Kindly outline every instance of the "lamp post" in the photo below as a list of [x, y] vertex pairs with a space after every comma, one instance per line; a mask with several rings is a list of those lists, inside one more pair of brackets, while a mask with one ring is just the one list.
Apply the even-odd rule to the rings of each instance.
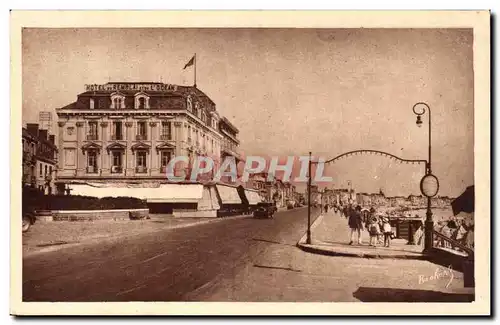
[[420, 183], [420, 189], [423, 195], [427, 197], [427, 207], [425, 225], [425, 243], [424, 252], [429, 252], [433, 246], [433, 230], [434, 226], [431, 208], [431, 198], [437, 194], [439, 189], [439, 182], [436, 176], [432, 175], [431, 154], [432, 153], [431, 146], [431, 111], [429, 105], [423, 102], [418, 102], [413, 107], [413, 112], [417, 117], [416, 123], [418, 127], [422, 127], [422, 115], [428, 112], [428, 159], [426, 163], [426, 172]]
[[311, 152], [309, 152], [308, 176], [308, 188], [307, 193], [308, 191], [308, 217], [307, 236], [306, 243], [311, 245], [311, 228], [310, 230], [311, 224], [311, 177], [311, 167], [312, 163]]

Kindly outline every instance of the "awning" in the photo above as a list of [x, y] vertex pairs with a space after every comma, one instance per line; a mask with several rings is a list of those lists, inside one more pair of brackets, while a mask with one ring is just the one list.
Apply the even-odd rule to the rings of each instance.
[[152, 203], [196, 203], [203, 197], [203, 185], [199, 184], [162, 184], [158, 187], [146, 187], [142, 188], [126, 187], [96, 187], [86, 184], [71, 184], [67, 186], [71, 189], [71, 195], [93, 196], [98, 198], [107, 197], [133, 197], [146, 200]]
[[262, 200], [258, 192], [256, 191], [249, 190], [245, 190], [245, 195], [250, 205], [255, 205], [262, 201]]
[[469, 213], [473, 213], [475, 208], [475, 195], [474, 186], [469, 186], [461, 195], [451, 202], [453, 213], [455, 215], [459, 214], [461, 212]]
[[217, 191], [221, 200], [221, 204], [242, 204], [242, 202], [237, 190], [237, 188], [228, 186], [220, 185], [216, 185]]

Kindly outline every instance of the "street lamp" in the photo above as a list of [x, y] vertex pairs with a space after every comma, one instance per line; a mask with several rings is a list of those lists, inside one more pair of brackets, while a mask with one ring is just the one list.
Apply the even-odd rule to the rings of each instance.
[[421, 192], [427, 199], [427, 207], [425, 225], [425, 244], [424, 251], [430, 251], [433, 246], [433, 230], [434, 226], [431, 208], [431, 198], [438, 194], [439, 186], [439, 182], [436, 176], [432, 174], [431, 161], [431, 112], [430, 108], [426, 103], [418, 102], [413, 107], [413, 111], [417, 116], [416, 123], [418, 127], [421, 127], [423, 123], [422, 119], [422, 115], [428, 112], [428, 137], [429, 141], [428, 146], [428, 159], [426, 163], [426, 172], [420, 183], [420, 188]]

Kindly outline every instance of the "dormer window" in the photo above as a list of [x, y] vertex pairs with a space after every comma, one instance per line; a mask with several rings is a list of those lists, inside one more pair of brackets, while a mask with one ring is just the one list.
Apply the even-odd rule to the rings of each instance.
[[95, 107], [95, 102], [93, 98], [90, 98], [89, 105], [89, 109], [94, 109]]
[[135, 95], [135, 109], [149, 109], [149, 97], [146, 93], [142, 92], [140, 92]]
[[114, 93], [112, 94], [111, 95], [111, 108], [114, 109], [121, 109], [125, 108], [125, 97], [123, 94], [119, 93]]

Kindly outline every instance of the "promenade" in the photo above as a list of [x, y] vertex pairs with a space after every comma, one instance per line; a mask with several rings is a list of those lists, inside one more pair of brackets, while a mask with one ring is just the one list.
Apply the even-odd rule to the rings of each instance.
[[313, 224], [311, 228], [311, 244], [306, 244], [306, 236], [304, 235], [299, 241], [298, 246], [302, 249], [309, 252], [327, 255], [372, 258], [388, 258], [411, 259], [424, 259], [424, 255], [422, 254], [423, 246], [419, 245], [408, 245], [406, 239], [392, 239], [390, 247], [384, 247], [382, 242], [375, 247], [369, 246], [369, 235], [366, 229], [361, 232], [362, 244], [358, 244], [355, 236], [355, 242], [349, 246], [350, 236], [350, 230], [348, 226], [348, 219], [338, 213], [331, 211], [327, 213], [323, 213]]

